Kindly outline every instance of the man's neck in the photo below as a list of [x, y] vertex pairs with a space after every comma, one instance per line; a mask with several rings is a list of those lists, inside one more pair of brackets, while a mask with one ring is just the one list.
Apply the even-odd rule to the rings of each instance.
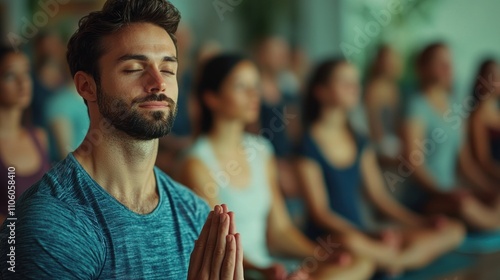
[[[138, 212], [149, 212], [140, 210], [150, 207], [153, 210], [150, 206], [152, 201], [158, 201], [158, 194], [154, 170], [154, 166], [158, 149], [158, 139], [147, 141], [137, 140], [118, 130], [114, 129], [109, 132], [90, 127], [89, 133], [80, 147], [74, 152], [74, 156], [82, 166], [97, 183], [109, 193], [133, 211]], [[96, 131], [102, 137], [94, 137]], [[94, 141], [98, 139], [101, 141]]]

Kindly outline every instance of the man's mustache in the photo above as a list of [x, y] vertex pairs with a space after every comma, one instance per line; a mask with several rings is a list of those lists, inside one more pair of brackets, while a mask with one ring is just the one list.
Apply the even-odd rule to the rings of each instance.
[[155, 94], [153, 95], [149, 95], [141, 99], [134, 101], [134, 103], [154, 102], [165, 102], [165, 101], [169, 104], [171, 108], [174, 108], [176, 103], [175, 102], [174, 100], [164, 94]]

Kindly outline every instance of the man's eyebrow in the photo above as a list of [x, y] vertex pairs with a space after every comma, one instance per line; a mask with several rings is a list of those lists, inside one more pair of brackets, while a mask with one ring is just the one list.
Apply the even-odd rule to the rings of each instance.
[[[148, 61], [150, 60], [147, 56], [138, 54], [127, 54], [122, 56], [117, 60], [121, 62], [123, 61], [134, 60], [144, 61]], [[173, 56], [166, 56], [164, 57], [163, 57], [162, 61], [167, 62], [173, 62], [177, 63], [178, 62], [177, 57]]]

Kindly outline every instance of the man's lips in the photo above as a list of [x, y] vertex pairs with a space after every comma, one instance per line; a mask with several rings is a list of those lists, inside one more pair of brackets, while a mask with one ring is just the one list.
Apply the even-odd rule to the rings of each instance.
[[152, 101], [148, 101], [150, 102], [144, 102], [139, 105], [139, 107], [144, 108], [151, 109], [155, 109], [168, 108], [169, 106], [170, 105], [166, 102]]

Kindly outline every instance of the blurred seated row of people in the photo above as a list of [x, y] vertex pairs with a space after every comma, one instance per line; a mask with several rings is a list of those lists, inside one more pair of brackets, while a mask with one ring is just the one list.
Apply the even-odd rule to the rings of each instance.
[[[243, 234], [251, 238], [245, 245], [246, 267], [259, 271], [269, 279], [276, 279], [277, 271], [300, 269], [300, 265], [287, 263], [274, 256], [305, 257], [308, 243], [332, 237], [343, 248], [337, 262], [346, 271], [368, 260], [375, 268], [392, 274], [423, 267], [442, 255], [455, 249], [462, 243], [466, 229], [477, 231], [500, 230], [499, 193], [498, 180], [478, 167], [478, 150], [471, 141], [461, 139], [466, 135], [488, 141], [488, 147], [494, 149], [495, 137], [478, 137], [466, 130], [475, 120], [474, 116], [491, 106], [481, 123], [488, 132], [496, 127], [498, 112], [498, 94], [492, 90], [496, 64], [490, 61], [490, 72], [479, 75], [490, 75], [487, 98], [480, 98], [477, 91], [474, 95], [475, 106], [469, 115], [453, 115], [452, 105], [463, 102], [451, 89], [452, 78], [450, 53], [446, 45], [439, 43], [425, 47], [418, 60], [420, 92], [410, 97], [407, 107], [400, 105], [397, 73], [374, 74], [367, 103], [373, 106], [370, 119], [377, 118], [372, 124], [393, 123], [379, 130], [381, 140], [388, 135], [397, 139], [396, 152], [384, 153], [377, 144], [377, 137], [369, 138], [356, 132], [349, 123], [349, 112], [359, 104], [361, 90], [359, 74], [355, 66], [342, 59], [325, 61], [312, 72], [302, 98], [303, 135], [294, 157], [288, 158], [307, 208], [307, 220], [302, 233], [296, 230], [286, 212], [282, 195], [287, 192], [279, 189], [279, 165], [274, 157], [276, 148], [262, 137], [246, 133], [245, 128], [257, 118], [259, 102], [267, 102], [258, 97], [259, 74], [249, 59], [228, 55], [218, 56], [206, 63], [199, 78], [196, 92], [201, 112], [198, 119], [200, 130], [180, 171], [180, 180], [212, 204], [226, 203], [240, 215], [239, 227]], [[386, 177], [377, 159], [391, 155], [393, 164], [409, 163], [413, 173], [409, 178], [402, 173]], [[387, 183], [408, 179], [409, 183], [401, 202], [390, 193]], [[371, 200], [375, 209], [386, 215], [384, 220], [370, 223], [363, 211], [367, 198]], [[390, 49], [384, 49], [381, 56], [390, 56]]]
[[[396, 201], [388, 191], [377, 161], [375, 151], [367, 138], [353, 131], [348, 119], [349, 111], [355, 108], [360, 98], [361, 89], [359, 73], [353, 65], [343, 60], [330, 60], [319, 65], [312, 75], [304, 97], [303, 114], [305, 129], [298, 162], [298, 169], [309, 215], [306, 231], [308, 236], [312, 239], [332, 234], [346, 247], [358, 254], [376, 261], [380, 267], [393, 273], [398, 273], [407, 269], [419, 268], [429, 263], [437, 257], [455, 248], [461, 243], [464, 233], [463, 227], [457, 222], [442, 216], [426, 217], [409, 210]], [[378, 209], [388, 217], [385, 225], [381, 224], [369, 225], [362, 212], [363, 194], [365, 192]]]

